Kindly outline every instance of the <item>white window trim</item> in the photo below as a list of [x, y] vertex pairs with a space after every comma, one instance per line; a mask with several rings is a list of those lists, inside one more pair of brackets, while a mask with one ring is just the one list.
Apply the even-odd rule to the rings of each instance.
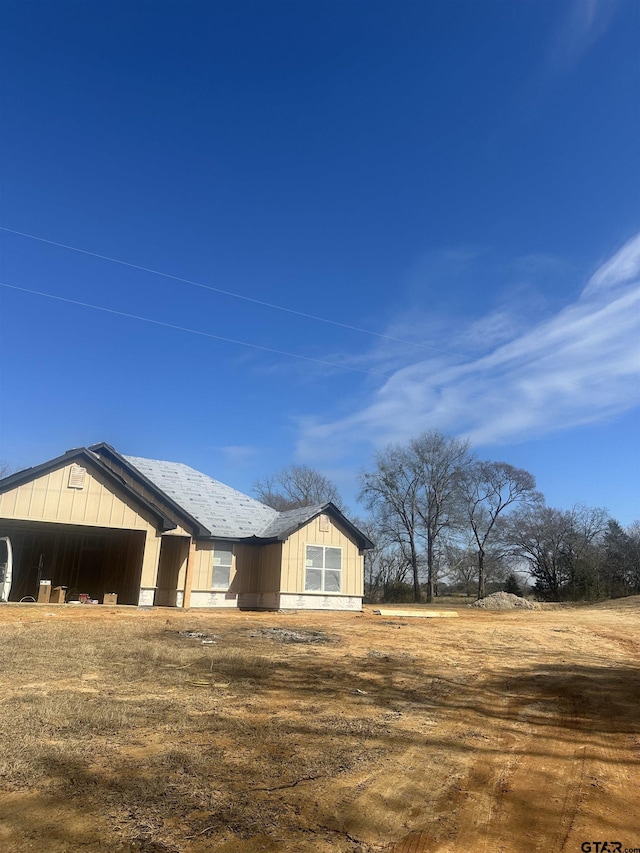
[[[304, 547], [304, 593], [308, 595], [320, 595], [327, 596], [333, 595], [340, 596], [345, 594], [342, 592], [343, 586], [344, 558], [344, 547], [337, 545], [327, 545], [323, 543], [305, 542]], [[339, 550], [341, 554], [340, 563], [341, 563], [340, 574], [340, 590], [325, 592], [324, 588], [325, 584], [325, 571], [339, 571], [335, 569], [328, 569], [324, 567], [321, 569], [315, 569], [307, 566], [307, 547], [318, 547], [323, 548], [323, 552], [328, 548], [334, 548]], [[322, 575], [322, 590], [306, 590], [306, 575], [308, 567], [316, 571], [321, 571]], [[323, 563], [325, 562], [323, 553]]]
[[224, 568], [229, 568], [229, 577], [226, 586], [214, 586], [214, 574], [216, 567], [215, 560], [216, 546], [217, 544], [222, 545], [227, 544], [222, 542], [218, 543], [214, 541], [214, 546], [212, 551], [211, 564], [211, 579], [209, 591], [214, 592], [228, 592], [231, 582], [235, 561], [235, 551], [233, 543], [228, 543], [231, 551], [231, 562], [228, 567], [225, 564]]

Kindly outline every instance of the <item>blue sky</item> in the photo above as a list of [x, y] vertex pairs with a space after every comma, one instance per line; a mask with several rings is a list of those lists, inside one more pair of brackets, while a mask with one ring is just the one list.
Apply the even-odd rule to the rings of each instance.
[[419, 2], [16, 2], [0, 3], [2, 224], [0, 375], [0, 458], [19, 468], [103, 439], [125, 453], [185, 462], [246, 492], [258, 478], [294, 461], [313, 465], [334, 479], [353, 508], [357, 473], [380, 447], [432, 428], [470, 437], [480, 455], [528, 468], [551, 505], [567, 507], [577, 502], [605, 506], [625, 524], [640, 516], [640, 109], [640, 5], [632, 0]]

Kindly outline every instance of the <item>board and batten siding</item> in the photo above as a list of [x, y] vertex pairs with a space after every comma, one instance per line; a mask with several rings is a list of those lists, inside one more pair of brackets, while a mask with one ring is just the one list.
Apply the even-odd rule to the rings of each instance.
[[330, 517], [327, 531], [320, 531], [320, 515], [289, 536], [282, 545], [281, 580], [280, 592], [285, 593], [305, 593], [305, 581], [306, 545], [320, 545], [338, 547], [342, 548], [342, 574], [340, 595], [362, 597], [364, 593], [364, 558], [357, 545], [351, 540], [346, 532]]
[[87, 468], [82, 488], [70, 488], [68, 484], [72, 468], [76, 467], [76, 463], [71, 463], [0, 494], [0, 519], [19, 520], [117, 529], [140, 530], [147, 533], [144, 552], [141, 585], [153, 587], [156, 582], [161, 536], [157, 531], [152, 518], [133, 505], [127, 495], [108, 484], [99, 472]]
[[212, 541], [195, 542], [193, 583], [190, 599], [191, 607], [237, 607], [278, 609], [282, 544], [276, 543], [265, 546], [257, 546], [239, 542], [234, 543], [229, 588], [225, 591], [212, 589], [213, 557], [216, 543]]
[[[212, 585], [214, 565], [214, 553], [217, 542], [211, 540], [195, 541], [194, 560], [192, 582], [190, 597], [190, 606], [194, 608], [227, 607], [238, 607], [238, 596], [242, 594], [242, 587], [246, 587], [248, 582], [243, 573], [243, 564], [246, 559], [252, 560], [253, 556], [244, 552], [249, 549], [236, 543], [232, 545], [232, 555], [229, 585], [227, 589], [214, 589]], [[219, 542], [228, 547], [231, 543]]]
[[282, 554], [283, 547], [282, 543], [274, 543], [262, 547], [260, 550], [260, 562], [259, 585], [256, 590], [261, 593], [279, 593], [281, 588]]
[[238, 593], [248, 593], [253, 592], [259, 588], [260, 567], [261, 557], [261, 549], [255, 546], [249, 545], [242, 543], [236, 543], [234, 547], [235, 576], [232, 580], [231, 588]]
[[[237, 543], [233, 544], [221, 541], [220, 544], [233, 549], [230, 574], [229, 591], [236, 593], [250, 591], [252, 582], [257, 574], [258, 559], [255, 548]], [[193, 573], [192, 588], [194, 592], [212, 591], [213, 565], [214, 552], [217, 542], [209, 540], [196, 541]]]
[[213, 560], [214, 542], [210, 541], [196, 541], [195, 548], [192, 581], [192, 591], [205, 590], [211, 590]]

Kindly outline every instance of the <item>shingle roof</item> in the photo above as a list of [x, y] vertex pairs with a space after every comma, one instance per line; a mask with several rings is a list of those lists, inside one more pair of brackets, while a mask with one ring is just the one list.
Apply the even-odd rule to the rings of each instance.
[[330, 516], [350, 534], [361, 549], [369, 549], [375, 547], [370, 539], [364, 534], [332, 503], [327, 503], [303, 507], [279, 513], [260, 533], [260, 538], [267, 539], [279, 539], [283, 541], [294, 532], [321, 513], [325, 513]]
[[308, 506], [294, 509], [278, 513], [267, 525], [260, 533], [260, 538], [279, 538], [286, 535], [297, 529], [325, 509], [328, 504], [320, 504], [322, 505]]
[[283, 540], [320, 513], [325, 512], [331, 515], [349, 531], [361, 548], [373, 548], [371, 541], [348, 520], [331, 502], [298, 508], [283, 512], [279, 512], [252, 498], [184, 464], [129, 456], [121, 456], [107, 445], [93, 445], [112, 454], [127, 464], [179, 508], [204, 528], [203, 533], [214, 538], [271, 540], [278, 539]]
[[235, 539], [248, 538], [252, 536], [261, 536], [261, 532], [277, 519], [279, 513], [266, 505], [184, 464], [129, 456], [125, 456], [126, 461], [155, 484], [160, 489], [210, 531], [213, 536]]

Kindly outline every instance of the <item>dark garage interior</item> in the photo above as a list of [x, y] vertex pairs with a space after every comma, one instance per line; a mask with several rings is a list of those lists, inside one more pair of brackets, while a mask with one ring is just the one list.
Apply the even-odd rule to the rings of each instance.
[[101, 602], [105, 593], [116, 593], [118, 604], [137, 605], [140, 585], [145, 538], [145, 533], [140, 531], [75, 526], [33, 522], [3, 521], [0, 525], [0, 536], [9, 536], [13, 550], [13, 581], [10, 596], [10, 601], [37, 598], [39, 581], [50, 580], [52, 587], [66, 586], [66, 601], [77, 600], [80, 595], [87, 595], [92, 599]]

